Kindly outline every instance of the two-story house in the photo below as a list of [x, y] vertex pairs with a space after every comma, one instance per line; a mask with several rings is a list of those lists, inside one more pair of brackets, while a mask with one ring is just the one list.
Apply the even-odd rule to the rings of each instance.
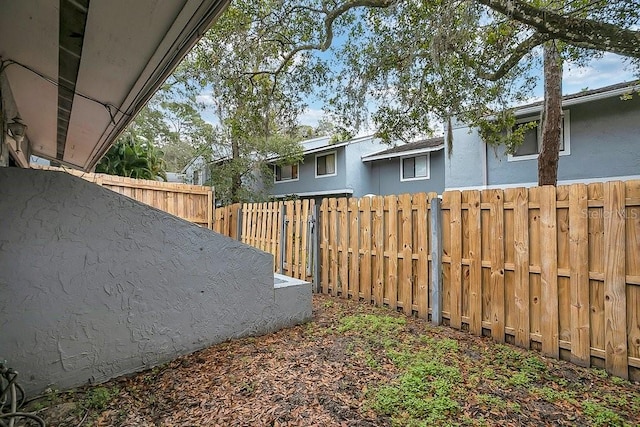
[[[563, 100], [563, 132], [559, 156], [558, 175], [558, 185], [576, 182], [640, 179], [640, 82], [618, 84], [565, 96]], [[528, 131], [523, 144], [513, 155], [507, 153], [505, 147], [492, 147], [483, 142], [477, 130], [462, 123], [454, 123], [452, 131], [453, 137], [452, 156], [445, 156], [445, 189], [482, 188], [524, 186], [533, 186], [537, 184], [537, 167], [541, 141], [537, 127]], [[542, 102], [519, 107], [515, 112], [519, 123], [535, 121], [539, 122]]]
[[273, 198], [283, 198], [293, 196], [304, 198], [340, 197], [349, 196], [359, 197], [369, 194], [377, 195], [437, 191], [442, 191], [444, 187], [444, 166], [442, 152], [444, 145], [443, 138], [437, 138], [406, 144], [390, 146], [372, 135], [355, 138], [341, 143], [331, 143], [330, 137], [322, 137], [302, 142], [304, 158], [302, 162], [292, 165], [279, 166], [274, 164], [274, 182], [270, 192]]

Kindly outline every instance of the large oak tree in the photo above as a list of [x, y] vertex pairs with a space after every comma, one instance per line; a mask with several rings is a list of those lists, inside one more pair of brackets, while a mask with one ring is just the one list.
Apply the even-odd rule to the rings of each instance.
[[488, 143], [505, 143], [512, 152], [522, 140], [522, 132], [511, 132], [515, 120], [509, 108], [528, 99], [535, 82], [539, 62], [543, 62], [545, 98], [542, 120], [542, 148], [539, 160], [539, 184], [556, 184], [561, 130], [561, 77], [563, 60], [583, 63], [607, 51], [624, 56], [637, 66], [640, 59], [639, 0], [608, 1], [604, 0], [342, 0], [299, 0], [295, 2], [275, 2], [267, 13], [256, 17], [254, 24], [264, 36], [260, 40], [261, 45], [274, 45], [281, 52], [280, 59], [255, 70], [266, 75], [276, 75], [309, 51], [327, 51], [338, 37], [343, 45], [340, 53], [341, 63], [329, 96], [330, 106], [347, 126], [357, 127], [368, 114], [368, 107], [375, 107], [372, 116], [379, 134], [384, 139], [409, 138], [416, 133], [429, 133], [435, 120], [449, 120], [453, 117], [481, 127]]

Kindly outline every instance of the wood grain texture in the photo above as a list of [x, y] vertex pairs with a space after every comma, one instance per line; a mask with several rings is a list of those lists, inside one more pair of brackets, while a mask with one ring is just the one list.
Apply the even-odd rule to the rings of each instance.
[[353, 299], [358, 301], [360, 297], [360, 280], [359, 276], [360, 270], [360, 249], [359, 245], [360, 241], [359, 235], [360, 221], [360, 212], [358, 199], [354, 198], [350, 198], [348, 203], [349, 211], [349, 249], [350, 253], [349, 270], [349, 282]]
[[541, 317], [542, 351], [543, 355], [559, 358], [559, 334], [557, 254], [556, 188], [552, 186], [542, 186], [540, 190], [540, 231], [541, 263], [540, 267], [541, 275]]
[[339, 229], [338, 237], [339, 239], [338, 247], [339, 255], [339, 262], [338, 266], [339, 272], [339, 288], [341, 291], [341, 298], [348, 298], [349, 294], [348, 259], [349, 231], [348, 216], [348, 205], [346, 197], [338, 199]]
[[462, 299], [462, 223], [461, 194], [458, 190], [445, 193], [448, 195], [447, 201], [449, 205], [449, 211], [450, 231], [449, 238], [451, 239], [450, 246], [450, 255], [451, 259], [450, 266], [450, 324], [453, 328], [460, 329], [461, 325]]
[[605, 364], [607, 372], [628, 380], [627, 349], [627, 324], [625, 268], [626, 257], [625, 252], [625, 186], [623, 182], [615, 181], [606, 183], [604, 189], [604, 225], [605, 249], [604, 266], [605, 281], [604, 285], [605, 337]]
[[338, 203], [336, 199], [329, 199], [329, 262], [330, 280], [331, 296], [338, 296], [339, 284], [339, 273], [338, 268], [339, 264], [338, 243], [338, 208], [337, 210]]
[[401, 300], [403, 305], [403, 312], [408, 315], [412, 315], [413, 295], [413, 263], [412, 259], [413, 251], [412, 208], [412, 202], [411, 195], [404, 194], [399, 197], [399, 205], [401, 212], [402, 248], [402, 274], [400, 278]]
[[414, 194], [414, 202], [417, 206], [417, 236], [416, 240], [418, 257], [416, 277], [417, 295], [418, 316], [423, 319], [426, 319], [428, 315], [428, 233], [428, 208], [427, 195], [423, 193]]
[[468, 204], [467, 224], [469, 240], [469, 301], [469, 330], [474, 334], [480, 336], [482, 332], [482, 238], [481, 209], [480, 196], [480, 192], [475, 190], [463, 192]]
[[491, 291], [491, 334], [493, 339], [500, 343], [505, 342], [505, 306], [504, 281], [504, 195], [502, 190], [491, 190], [491, 209], [490, 213], [491, 229], [490, 241], [491, 261], [490, 287]]
[[388, 211], [387, 234], [387, 244], [386, 248], [388, 253], [388, 265], [386, 277], [385, 289], [388, 299], [390, 308], [394, 309], [397, 307], [398, 295], [398, 224], [397, 220], [398, 212], [398, 201], [396, 196], [386, 196], [384, 201], [385, 205], [385, 210]]
[[525, 348], [530, 348], [530, 288], [529, 279], [530, 271], [529, 267], [530, 263], [529, 256], [529, 221], [528, 190], [525, 188], [516, 188], [514, 192], [514, 250], [515, 282], [514, 295], [516, 312], [514, 328], [515, 330], [515, 345]]
[[571, 362], [586, 367], [590, 366], [590, 315], [589, 304], [590, 300], [589, 289], [588, 216], [588, 196], [586, 184], [575, 184], [570, 187], [569, 194], [569, 215], [570, 265], [571, 324]]
[[375, 281], [374, 294], [375, 304], [378, 306], [383, 306], [384, 302], [384, 287], [385, 283], [384, 268], [384, 243], [385, 239], [384, 232], [384, 198], [380, 196], [375, 196], [372, 201], [373, 203], [373, 208], [375, 212], [373, 220], [373, 233], [372, 237], [373, 241], [373, 250], [375, 254], [374, 267], [375, 265]]
[[330, 222], [329, 213], [329, 204], [328, 199], [324, 198], [321, 204], [320, 211], [321, 216], [320, 221], [321, 261], [320, 269], [321, 281], [321, 288], [323, 293], [329, 293], [329, 264], [330, 266], [329, 247]]
[[360, 246], [362, 253], [360, 268], [360, 289], [363, 295], [364, 301], [371, 304], [373, 283], [372, 278], [372, 256], [371, 243], [372, 239], [371, 208], [371, 197], [365, 197], [360, 200], [361, 217], [360, 224], [360, 238], [361, 242]]

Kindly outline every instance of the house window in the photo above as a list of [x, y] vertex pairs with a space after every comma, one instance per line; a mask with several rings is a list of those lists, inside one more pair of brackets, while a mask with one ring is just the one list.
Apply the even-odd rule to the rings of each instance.
[[195, 170], [193, 173], [193, 184], [198, 185], [200, 184], [199, 179], [200, 181], [200, 175], [198, 170]]
[[293, 165], [286, 165], [280, 166], [276, 165], [274, 166], [275, 172], [275, 182], [294, 181], [298, 180], [298, 163]]
[[429, 179], [429, 153], [424, 155], [401, 158], [401, 181]]
[[336, 166], [336, 151], [328, 153], [321, 155], [316, 155], [316, 177], [334, 176], [337, 175]]
[[[519, 119], [516, 126], [531, 122], [535, 122], [536, 126], [525, 133], [523, 142], [514, 155], [508, 155], [508, 161], [513, 161], [537, 159], [541, 149], [542, 141], [540, 133], [541, 129], [538, 125], [540, 120], [539, 117], [530, 117]], [[561, 132], [560, 150], [559, 155], [563, 156], [570, 154], [570, 137], [569, 110], [563, 111], [563, 118]]]

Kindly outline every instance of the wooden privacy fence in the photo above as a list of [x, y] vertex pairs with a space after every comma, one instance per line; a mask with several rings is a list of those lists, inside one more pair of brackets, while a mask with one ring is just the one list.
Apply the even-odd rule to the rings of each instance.
[[401, 308], [407, 315], [416, 311], [420, 317], [426, 318], [428, 313], [429, 275], [429, 200], [438, 197], [436, 193], [412, 195], [365, 197], [359, 200], [354, 198], [324, 199], [320, 209], [320, 242], [321, 288], [323, 292], [373, 302], [377, 305], [385, 304], [394, 309]]
[[236, 204], [215, 209], [214, 231], [226, 235], [269, 253], [274, 256], [274, 271], [299, 279], [312, 281], [318, 263], [315, 259], [317, 235], [315, 202], [310, 200]]
[[[445, 192], [442, 197], [441, 230], [431, 230], [435, 193], [353, 199], [325, 199], [320, 209], [320, 284], [323, 292], [366, 301], [426, 317], [434, 310], [441, 311], [452, 327], [468, 330], [475, 334], [489, 334], [498, 342], [509, 342], [525, 348], [536, 348], [548, 356], [567, 359], [584, 366], [601, 366], [616, 376], [639, 379], [640, 369], [640, 181], [499, 190]], [[442, 238], [442, 250], [435, 249], [436, 266], [442, 263], [442, 287], [429, 278], [435, 263], [431, 258], [430, 232]], [[442, 308], [431, 296], [442, 293]]]
[[214, 195], [211, 187], [136, 179], [112, 175], [88, 173], [76, 170], [51, 167], [38, 167], [39, 169], [54, 170], [68, 173], [116, 192], [186, 220], [211, 229], [213, 225], [213, 215]]

